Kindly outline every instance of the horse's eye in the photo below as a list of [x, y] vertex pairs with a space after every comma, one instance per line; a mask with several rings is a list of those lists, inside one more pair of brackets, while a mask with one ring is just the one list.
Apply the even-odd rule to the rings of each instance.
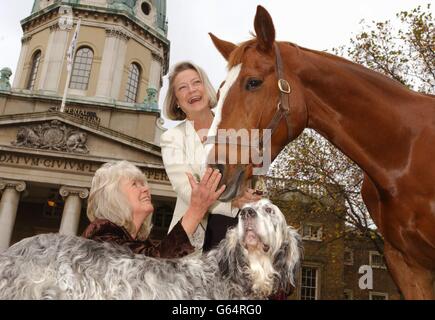
[[262, 80], [256, 79], [248, 79], [248, 80], [245, 87], [247, 89], [245, 90], [251, 91], [259, 87], [263, 82]]

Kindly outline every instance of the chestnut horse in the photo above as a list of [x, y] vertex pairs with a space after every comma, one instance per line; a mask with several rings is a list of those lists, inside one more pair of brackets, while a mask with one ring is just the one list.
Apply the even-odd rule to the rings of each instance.
[[[254, 23], [256, 37], [238, 46], [210, 35], [215, 46], [228, 62], [229, 74], [220, 92], [215, 119], [209, 132], [211, 136], [219, 129], [273, 129], [270, 144], [272, 161], [283, 148], [306, 128], [312, 128], [328, 140], [362, 168], [365, 174], [362, 189], [363, 199], [385, 242], [384, 253], [391, 275], [406, 299], [434, 299], [435, 249], [435, 142], [435, 96], [414, 92], [381, 74], [336, 56], [300, 47], [289, 42], [275, 42], [275, 30], [271, 17], [265, 9], [258, 5]], [[227, 186], [222, 197], [227, 200], [234, 198], [243, 182], [250, 177], [252, 166], [240, 163], [232, 164], [228, 161], [219, 166], [223, 176], [221, 183]], [[210, 145], [213, 157], [220, 149], [218, 140]]]

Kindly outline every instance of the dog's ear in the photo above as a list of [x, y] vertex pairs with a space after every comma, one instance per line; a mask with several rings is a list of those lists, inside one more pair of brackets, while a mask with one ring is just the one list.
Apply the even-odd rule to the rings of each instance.
[[302, 253], [301, 240], [300, 236], [295, 229], [291, 227], [287, 227], [285, 239], [274, 258], [274, 267], [277, 272], [277, 280], [275, 284], [275, 292], [280, 291], [286, 292], [289, 295], [296, 285], [295, 276], [299, 267], [300, 261], [302, 257]]
[[242, 273], [247, 265], [246, 257], [243, 251], [244, 249], [238, 240], [237, 231], [235, 228], [231, 228], [227, 232], [226, 238], [219, 243], [219, 249], [215, 252], [220, 272], [223, 276], [233, 278], [239, 278], [237, 282], [243, 281]]

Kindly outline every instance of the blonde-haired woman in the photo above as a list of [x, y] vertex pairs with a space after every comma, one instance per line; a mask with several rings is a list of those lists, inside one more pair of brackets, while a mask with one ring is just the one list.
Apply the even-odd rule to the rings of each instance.
[[148, 256], [170, 258], [180, 257], [193, 252], [194, 248], [188, 238], [195, 230], [211, 204], [215, 202], [223, 191], [223, 187], [216, 191], [221, 175], [216, 171], [208, 170], [199, 184], [188, 172], [186, 177], [192, 189], [189, 205], [184, 212], [182, 219], [159, 245], [154, 245], [148, 238], [151, 228], [151, 220], [154, 209], [151, 200], [150, 190], [144, 174], [134, 165], [126, 161], [120, 161], [105, 164], [95, 172], [92, 182], [88, 204], [87, 215], [91, 222], [82, 235], [86, 238], [103, 242], [110, 242], [129, 247], [133, 252], [144, 254]]
[[[183, 120], [181, 123], [163, 133], [160, 140], [163, 160], [167, 174], [178, 197], [173, 217], [169, 228], [170, 232], [176, 226], [188, 204], [192, 190], [184, 173], [189, 172], [198, 178], [204, 175], [205, 150], [203, 145], [214, 116], [211, 110], [216, 104], [216, 93], [207, 76], [203, 70], [191, 62], [180, 62], [173, 67], [169, 75], [169, 86], [164, 104], [164, 111], [167, 117], [172, 120]], [[191, 241], [197, 249], [209, 250], [216, 245], [224, 238], [227, 228], [236, 223], [236, 216], [239, 210], [245, 203], [260, 200], [259, 196], [255, 195], [253, 189], [247, 189], [242, 196], [230, 202], [224, 202], [216, 201], [210, 208], [211, 215], [204, 218], [192, 236]]]

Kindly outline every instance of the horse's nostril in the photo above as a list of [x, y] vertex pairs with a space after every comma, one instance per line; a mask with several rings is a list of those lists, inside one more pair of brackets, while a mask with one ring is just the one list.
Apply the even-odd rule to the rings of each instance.
[[217, 166], [216, 164], [217, 168], [222, 175], [223, 175], [224, 171], [224, 165], [222, 164], [217, 164]]
[[224, 165], [222, 164], [212, 164], [209, 166], [213, 169], [218, 169], [221, 174], [223, 175], [224, 169]]

